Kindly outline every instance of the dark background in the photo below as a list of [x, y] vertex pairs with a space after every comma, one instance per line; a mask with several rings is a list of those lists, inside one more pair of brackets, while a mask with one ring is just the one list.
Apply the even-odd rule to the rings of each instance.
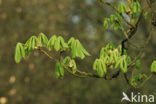
[[[14, 55], [15, 47], [17, 42], [25, 42], [29, 37], [33, 35], [37, 35], [41, 32], [45, 33], [49, 37], [55, 34], [58, 35], [62, 35], [66, 40], [72, 36], [79, 39], [84, 46], [92, 56], [87, 58], [82, 61], [81, 60], [77, 60], [78, 67], [83, 71], [89, 72], [93, 72], [92, 65], [96, 57], [98, 57], [100, 49], [110, 41], [113, 41], [117, 46], [121, 42], [124, 37], [120, 30], [114, 31], [112, 29], [104, 30], [103, 25], [103, 21], [105, 17], [109, 17], [114, 11], [109, 7], [105, 5], [100, 4], [95, 0], [0, 0], [0, 99], [7, 100], [6, 104], [119, 104], [122, 97], [122, 92], [130, 90], [130, 91], [134, 91], [134, 88], [129, 88], [124, 79], [122, 74], [116, 79], [109, 81], [103, 79], [83, 78], [78, 78], [66, 73], [64, 79], [56, 79], [53, 75], [55, 63], [49, 59], [44, 55], [40, 53], [35, 51], [30, 57], [28, 57], [19, 64], [16, 64], [14, 60]], [[156, 56], [156, 26], [152, 37], [152, 38], [142, 57], [141, 64], [142, 62], [141, 71], [147, 73], [147, 75], [150, 75], [150, 66], [153, 60], [156, 59], [155, 54]], [[143, 46], [145, 40], [149, 31], [149, 25], [150, 15], [145, 22], [144, 18], [139, 25], [139, 28], [136, 35], [132, 38], [133, 43], [140, 47]], [[151, 80], [146, 83], [143, 87], [136, 90], [144, 94], [152, 94], [156, 96], [156, 81], [154, 76]], [[139, 49], [132, 47], [128, 49], [128, 53], [133, 57], [138, 54]], [[119, 0], [111, 0], [109, 1], [115, 4], [118, 4]], [[138, 70], [134, 73], [137, 74]]]

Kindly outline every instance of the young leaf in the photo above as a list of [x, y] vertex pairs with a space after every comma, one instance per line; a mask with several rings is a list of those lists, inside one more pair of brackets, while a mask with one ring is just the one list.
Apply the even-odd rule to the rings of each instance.
[[90, 56], [90, 55], [82, 45], [79, 40], [77, 40], [77, 44], [78, 44], [80, 49], [85, 55]]
[[104, 29], [107, 29], [108, 28], [109, 20], [108, 18], [105, 18], [104, 23]]
[[70, 57], [68, 56], [66, 57], [65, 57], [62, 63], [67, 66], [69, 66]]
[[98, 66], [97, 71], [97, 72], [100, 77], [103, 77], [104, 76], [104, 72], [102, 68], [102, 63], [99, 61], [97, 64], [97, 68]]
[[126, 73], [127, 71], [127, 65], [126, 58], [125, 54], [122, 58], [122, 61], [120, 63], [120, 68], [123, 73]]
[[76, 40], [72, 37], [71, 37], [68, 42], [68, 45], [70, 45]]
[[81, 51], [81, 47], [79, 43], [77, 43], [76, 54], [76, 56], [82, 58], [80, 59], [84, 59], [85, 56], [82, 50]]
[[73, 74], [76, 73], [77, 69], [77, 68], [75, 60], [72, 59], [71, 62], [73, 66], [72, 68], [72, 72]]
[[56, 78], [63, 77], [64, 77], [64, 69], [60, 62], [57, 62], [56, 64], [54, 73]]
[[23, 46], [22, 43], [17, 43], [15, 50], [15, 62], [18, 63], [20, 62], [22, 58], [25, 58], [25, 51]]
[[152, 72], [156, 73], [156, 61], [153, 61], [151, 65], [151, 72]]
[[55, 35], [51, 37], [47, 44], [47, 47], [50, 51], [54, 45], [56, 39], [57, 39], [56, 35]]
[[46, 47], [47, 46], [48, 40], [48, 39], [45, 34], [41, 33], [40, 33], [38, 37], [38, 46], [39, 46], [43, 47], [41, 46]]
[[62, 77], [64, 77], [64, 69], [62, 65], [60, 63], [59, 65], [59, 69], [61, 78]]
[[31, 36], [29, 40], [27, 41], [25, 45], [28, 49], [28, 51], [30, 51], [34, 50], [36, 45], [37, 45], [38, 40], [36, 36]]
[[66, 44], [64, 40], [60, 35], [58, 38], [59, 39], [61, 44], [63, 48], [68, 48], [67, 42]]
[[77, 44], [78, 43], [74, 40], [71, 45], [71, 52], [72, 58], [75, 58], [76, 56]]
[[57, 38], [54, 43], [54, 49], [57, 51], [59, 51], [61, 47], [60, 44], [60, 39]]
[[54, 74], [56, 78], [59, 78], [60, 76], [59, 66], [60, 64], [58, 61], [55, 66], [55, 69]]
[[124, 13], [126, 12], [126, 5], [125, 4], [121, 2], [118, 6], [118, 10], [119, 12]]

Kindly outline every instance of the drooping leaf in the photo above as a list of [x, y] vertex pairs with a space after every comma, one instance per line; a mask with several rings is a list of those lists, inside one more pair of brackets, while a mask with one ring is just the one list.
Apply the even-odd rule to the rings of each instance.
[[60, 62], [57, 62], [55, 66], [55, 69], [54, 74], [56, 78], [63, 77], [64, 77], [64, 69]]
[[104, 76], [104, 72], [102, 68], [102, 63], [99, 61], [97, 64], [97, 68], [98, 66], [97, 71], [97, 72], [100, 77], [103, 77]]
[[125, 13], [126, 11], [126, 5], [124, 3], [120, 2], [120, 4], [118, 6], [118, 11], [122, 13]]
[[79, 40], [76, 39], [76, 40], [73, 38], [71, 38], [69, 42], [68, 40], [68, 45], [70, 45], [71, 49], [71, 54], [72, 58], [74, 58], [78, 57], [82, 59], [84, 59], [85, 55], [90, 56], [90, 54], [86, 51], [82, 45]]
[[56, 78], [59, 78], [60, 76], [59, 66], [60, 64], [58, 61], [55, 66], [54, 74]]
[[123, 73], [126, 73], [127, 71], [127, 67], [126, 56], [124, 54], [122, 57], [122, 61], [120, 63], [120, 68]]
[[72, 58], [75, 58], [76, 56], [77, 44], [76, 40], [75, 42], [74, 40], [71, 45], [71, 52]]
[[104, 23], [104, 29], [107, 29], [108, 27], [109, 22], [109, 18], [105, 18]]
[[20, 62], [22, 58], [25, 58], [25, 51], [23, 46], [22, 43], [17, 43], [15, 50], [15, 62], [18, 63]]
[[27, 41], [25, 45], [28, 49], [26, 50], [30, 51], [34, 50], [36, 45], [37, 45], [38, 40], [36, 36], [31, 36], [29, 40]]
[[47, 37], [44, 33], [40, 33], [38, 37], [38, 46], [42, 47], [46, 47], [48, 42], [48, 38]]
[[71, 37], [68, 42], [68, 45], [70, 45], [76, 40], [72, 37]]
[[57, 39], [56, 35], [53, 35], [49, 40], [47, 44], [48, 49], [51, 50], [52, 50], [52, 48], [54, 45], [56, 39]]
[[54, 43], [54, 48], [57, 52], [58, 51], [61, 49], [60, 41], [61, 40], [57, 38]]
[[68, 44], [67, 43], [66, 44], [64, 40], [60, 35], [58, 38], [60, 41], [62, 48], [68, 48]]

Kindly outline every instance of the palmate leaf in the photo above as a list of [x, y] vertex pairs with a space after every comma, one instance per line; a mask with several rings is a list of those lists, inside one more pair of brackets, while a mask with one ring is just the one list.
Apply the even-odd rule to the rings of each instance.
[[122, 13], [125, 13], [126, 11], [126, 5], [124, 3], [120, 2], [120, 4], [118, 6], [118, 11]]
[[57, 38], [54, 43], [54, 48], [57, 52], [58, 51], [61, 49], [60, 40]]
[[98, 66], [97, 71], [97, 72], [100, 77], [103, 77], [104, 76], [104, 72], [102, 67], [102, 63], [99, 61], [97, 64], [97, 68]]
[[55, 69], [54, 74], [56, 78], [63, 77], [64, 77], [64, 69], [60, 62], [57, 62], [55, 66]]
[[54, 36], [52, 36], [49, 40], [47, 44], [47, 47], [50, 51], [54, 45], [56, 39], [57, 39], [56, 35], [55, 34]]
[[71, 54], [72, 58], [73, 58], [80, 57], [78, 58], [84, 59], [85, 57], [85, 55], [90, 56], [90, 54], [86, 51], [82, 45], [79, 40], [75, 39], [73, 37], [69, 39], [71, 40], [68, 41], [68, 44], [71, 49]]
[[42, 47], [46, 47], [48, 42], [48, 39], [45, 34], [41, 33], [40, 33], [38, 37], [38, 46]]
[[37, 45], [38, 39], [36, 36], [31, 36], [29, 40], [25, 43], [26, 49], [27, 47], [29, 52], [30, 51], [34, 50], [36, 45]]
[[60, 35], [58, 38], [60, 41], [60, 45], [61, 43], [62, 48], [68, 48], [68, 45]]
[[99, 76], [102, 77], [106, 74], [104, 73], [108, 73], [107, 72], [106, 64], [105, 63], [106, 59], [96, 59], [94, 62], [93, 66], [93, 70], [96, 70]]
[[22, 58], [25, 58], [25, 51], [22, 43], [17, 43], [15, 50], [15, 62], [18, 63], [20, 62]]
[[59, 66], [60, 64], [58, 61], [55, 66], [54, 74], [56, 78], [59, 78], [60, 76]]
[[68, 42], [68, 45], [71, 45], [75, 40], [75, 38], [71, 37]]

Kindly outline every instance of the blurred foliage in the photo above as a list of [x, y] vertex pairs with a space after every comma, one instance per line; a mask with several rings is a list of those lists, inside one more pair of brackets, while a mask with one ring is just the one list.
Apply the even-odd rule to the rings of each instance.
[[[31, 57], [26, 58], [23, 62], [17, 65], [14, 61], [14, 52], [15, 46], [18, 41], [24, 42], [31, 36], [38, 33], [43, 32], [49, 37], [55, 34], [58, 35], [62, 35], [63, 37], [68, 39], [72, 36], [79, 39], [87, 49], [92, 56], [87, 58], [82, 62], [80, 60], [76, 60], [78, 64], [77, 68], [78, 67], [86, 71], [92, 71], [92, 65], [94, 60], [97, 56], [100, 50], [104, 45], [110, 41], [112, 41], [118, 45], [124, 37], [118, 29], [115, 33], [112, 29], [106, 30], [103, 29], [103, 22], [104, 18], [109, 16], [113, 11], [112, 9], [99, 3], [94, 0], [26, 0], [0, 0], [0, 101], [6, 102], [8, 104], [96, 104], [94, 103], [103, 104], [119, 104], [122, 96], [122, 91], [128, 90], [126, 92], [134, 91], [138, 90], [139, 91], [146, 94], [156, 94], [155, 86], [156, 82], [155, 78], [152, 78], [142, 89], [137, 89], [127, 88], [125, 80], [120, 78], [122, 76], [121, 74], [117, 80], [106, 81], [102, 79], [97, 79], [85, 78], [87, 79], [76, 78], [71, 75], [64, 75], [67, 77], [62, 80], [55, 79], [53, 75], [54, 69], [54, 63], [46, 57], [40, 53], [35, 51]], [[142, 58], [142, 65], [140, 70], [149, 73], [151, 64], [154, 59], [156, 51], [156, 35], [153, 35], [152, 39], [150, 43], [146, 49], [144, 54]], [[132, 41], [137, 45], [141, 47], [147, 37], [149, 30], [149, 22], [147, 16], [147, 21], [142, 20], [140, 24], [139, 23], [139, 28], [135, 37]], [[128, 54], [134, 56], [139, 50], [131, 46], [128, 50]], [[118, 0], [111, 0], [109, 1], [115, 4], [118, 4]], [[152, 33], [155, 34], [156, 30]]]

